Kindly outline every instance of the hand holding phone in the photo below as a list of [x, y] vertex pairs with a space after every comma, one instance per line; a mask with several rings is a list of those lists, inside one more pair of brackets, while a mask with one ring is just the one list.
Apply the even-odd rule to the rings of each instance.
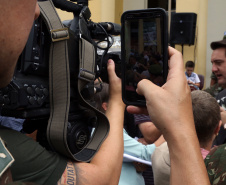
[[121, 20], [122, 26], [121, 37], [122, 49], [121, 53], [122, 59], [122, 97], [125, 104], [130, 105], [145, 106], [146, 102], [144, 96], [141, 96], [136, 93], [136, 88], [139, 81], [143, 79], [148, 79], [157, 85], [162, 86], [165, 82], [167, 77], [168, 71], [168, 49], [168, 33], [167, 18], [166, 13], [163, 9], [159, 8], [155, 8], [153, 9], [137, 10], [127, 11], [123, 13]]

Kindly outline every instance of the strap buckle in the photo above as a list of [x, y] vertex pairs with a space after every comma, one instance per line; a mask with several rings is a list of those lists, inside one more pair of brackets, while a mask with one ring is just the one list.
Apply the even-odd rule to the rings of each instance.
[[65, 28], [56, 29], [52, 30], [50, 30], [52, 41], [53, 42], [64, 40], [65, 40], [69, 39], [69, 35], [68, 28], [65, 27]]
[[89, 82], [93, 81], [95, 78], [95, 74], [93, 74], [93, 73], [82, 68], [81, 67], [78, 75], [78, 78]]

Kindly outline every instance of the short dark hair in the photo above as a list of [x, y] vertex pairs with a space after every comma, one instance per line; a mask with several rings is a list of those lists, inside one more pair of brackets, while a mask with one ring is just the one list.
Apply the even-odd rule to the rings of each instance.
[[225, 48], [225, 57], [226, 55], [226, 35], [224, 35], [223, 40], [217, 41], [212, 42], [210, 45], [211, 49], [214, 50], [221, 48]]
[[195, 63], [192, 61], [187, 61], [185, 65], [185, 68], [189, 67], [194, 68], [195, 68]]
[[223, 38], [223, 39], [219, 41], [215, 41], [210, 44], [212, 50], [214, 50], [220, 48], [226, 48], [226, 38]]
[[208, 142], [212, 139], [214, 132], [218, 125], [220, 120], [221, 120], [220, 111], [220, 107], [215, 98], [213, 97], [208, 93], [204, 91], [198, 90], [191, 92], [192, 102], [192, 104], [194, 119], [196, 131], [199, 141], [200, 145], [205, 146], [207, 142]]

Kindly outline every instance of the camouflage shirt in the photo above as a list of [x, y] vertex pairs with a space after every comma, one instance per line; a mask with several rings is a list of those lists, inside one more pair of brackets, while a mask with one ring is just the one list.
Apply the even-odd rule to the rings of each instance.
[[207, 156], [205, 160], [204, 159], [207, 170], [208, 174], [211, 184], [212, 185], [225, 185], [226, 183], [226, 144], [224, 144], [213, 148]]

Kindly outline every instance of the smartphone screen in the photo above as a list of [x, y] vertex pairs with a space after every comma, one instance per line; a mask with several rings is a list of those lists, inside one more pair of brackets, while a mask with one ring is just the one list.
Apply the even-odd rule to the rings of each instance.
[[125, 12], [122, 16], [122, 30], [121, 34], [122, 46], [122, 96], [123, 100], [126, 104], [142, 106], [146, 106], [145, 98], [137, 94], [136, 90], [138, 82], [143, 79], [147, 79], [151, 81], [156, 85], [161, 86], [165, 83], [168, 71], [168, 57], [167, 53], [168, 49], [167, 30], [168, 29], [167, 24], [166, 12], [162, 9], [153, 9], [137, 10], [129, 11]]

